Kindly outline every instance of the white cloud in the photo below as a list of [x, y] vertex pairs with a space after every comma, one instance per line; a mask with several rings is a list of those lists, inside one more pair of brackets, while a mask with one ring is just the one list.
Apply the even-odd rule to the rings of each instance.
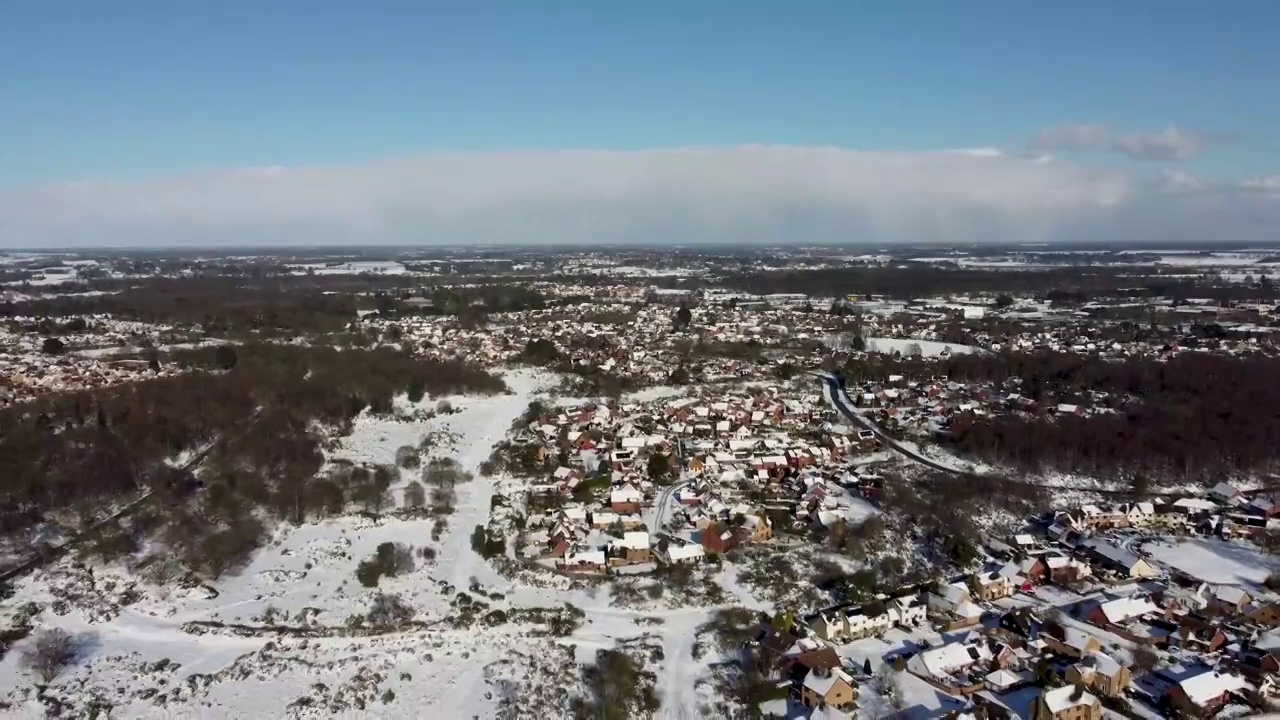
[[826, 147], [754, 146], [643, 151], [570, 151], [424, 155], [349, 166], [251, 168], [136, 180], [82, 181], [0, 193], [0, 244], [12, 247], [127, 245], [207, 246], [329, 244], [469, 244], [733, 242], [739, 243], [900, 242], [1032, 242], [1151, 239], [1249, 239], [1277, 216], [1272, 196], [1216, 186], [1199, 190], [1156, 180], [1144, 180], [1113, 170], [1084, 167], [1046, 157], [1025, 157], [988, 150], [927, 153], [860, 151]]
[[1102, 124], [1064, 124], [1042, 129], [1031, 144], [1035, 149], [1075, 152], [1107, 152], [1123, 154], [1134, 160], [1153, 161], [1181, 161], [1190, 159], [1200, 154], [1206, 144], [1216, 140], [1224, 140], [1206, 134], [1188, 131], [1172, 125], [1162, 130], [1141, 132], [1117, 133], [1110, 126]]

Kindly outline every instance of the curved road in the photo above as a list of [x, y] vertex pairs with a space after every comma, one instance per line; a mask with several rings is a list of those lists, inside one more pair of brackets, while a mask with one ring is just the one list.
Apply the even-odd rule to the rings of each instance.
[[840, 385], [835, 375], [824, 372], [814, 372], [823, 387], [824, 395], [832, 407], [854, 424], [870, 431], [884, 444], [891, 449], [918, 463], [943, 472], [960, 475], [976, 475], [973, 471], [940, 462], [923, 454], [916, 448], [902, 443], [888, 434], [885, 430], [862, 414]]

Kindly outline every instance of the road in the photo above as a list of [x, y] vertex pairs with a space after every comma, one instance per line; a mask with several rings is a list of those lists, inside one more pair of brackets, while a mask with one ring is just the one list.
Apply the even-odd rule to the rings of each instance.
[[958, 466], [962, 461], [956, 460], [950, 463], [943, 462], [925, 455], [912, 445], [904, 444], [887, 433], [884, 429], [864, 415], [852, 401], [833, 374], [822, 372], [814, 373], [823, 387], [824, 395], [833, 408], [855, 425], [869, 430], [887, 447], [915, 462], [946, 473], [961, 475], [974, 475], [974, 472]]
[[677, 464], [680, 469], [679, 480], [661, 491], [657, 499], [654, 517], [650, 530], [650, 535], [657, 535], [661, 530], [663, 517], [666, 507], [672, 496], [691, 482], [683, 458], [683, 445], [682, 440], [677, 439]]

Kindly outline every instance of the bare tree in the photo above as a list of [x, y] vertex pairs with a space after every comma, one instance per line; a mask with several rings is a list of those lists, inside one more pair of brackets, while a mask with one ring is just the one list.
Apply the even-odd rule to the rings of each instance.
[[22, 653], [21, 664], [35, 675], [42, 685], [47, 685], [65, 668], [74, 662], [78, 653], [77, 643], [73, 637], [61, 629], [53, 628], [42, 632], [37, 635], [32, 646]]

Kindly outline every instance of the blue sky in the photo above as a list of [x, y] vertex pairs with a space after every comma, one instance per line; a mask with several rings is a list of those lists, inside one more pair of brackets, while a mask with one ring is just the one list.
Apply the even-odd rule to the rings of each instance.
[[348, 162], [421, 151], [547, 148], [641, 148], [772, 143], [908, 150], [1017, 145], [1047, 126], [1070, 122], [1111, 124], [1122, 130], [1152, 130], [1170, 125], [1240, 138], [1195, 158], [1193, 166], [1214, 174], [1263, 174], [1280, 170], [1276, 135], [1280, 109], [1280, 4], [1272, 2], [914, 2], [586, 1], [437, 3], [423, 2], [69, 2], [7, 3], [0, 14], [0, 183], [139, 174], [225, 166]]
[[1050, 154], [1080, 165], [1150, 179], [1172, 173], [1199, 183], [1268, 178], [1280, 172], [1280, 51], [1273, 32], [1280, 26], [1280, 3], [1244, 0], [1218, 4], [1199, 2], [754, 2], [750, 0], [427, 2], [103, 2], [49, 0], [0, 7], [0, 190], [12, 193], [82, 179], [125, 182], [251, 167], [360, 166], [381, 160], [444, 152], [479, 154], [577, 149], [644, 151], [655, 149], [773, 144], [905, 153], [981, 147]]

